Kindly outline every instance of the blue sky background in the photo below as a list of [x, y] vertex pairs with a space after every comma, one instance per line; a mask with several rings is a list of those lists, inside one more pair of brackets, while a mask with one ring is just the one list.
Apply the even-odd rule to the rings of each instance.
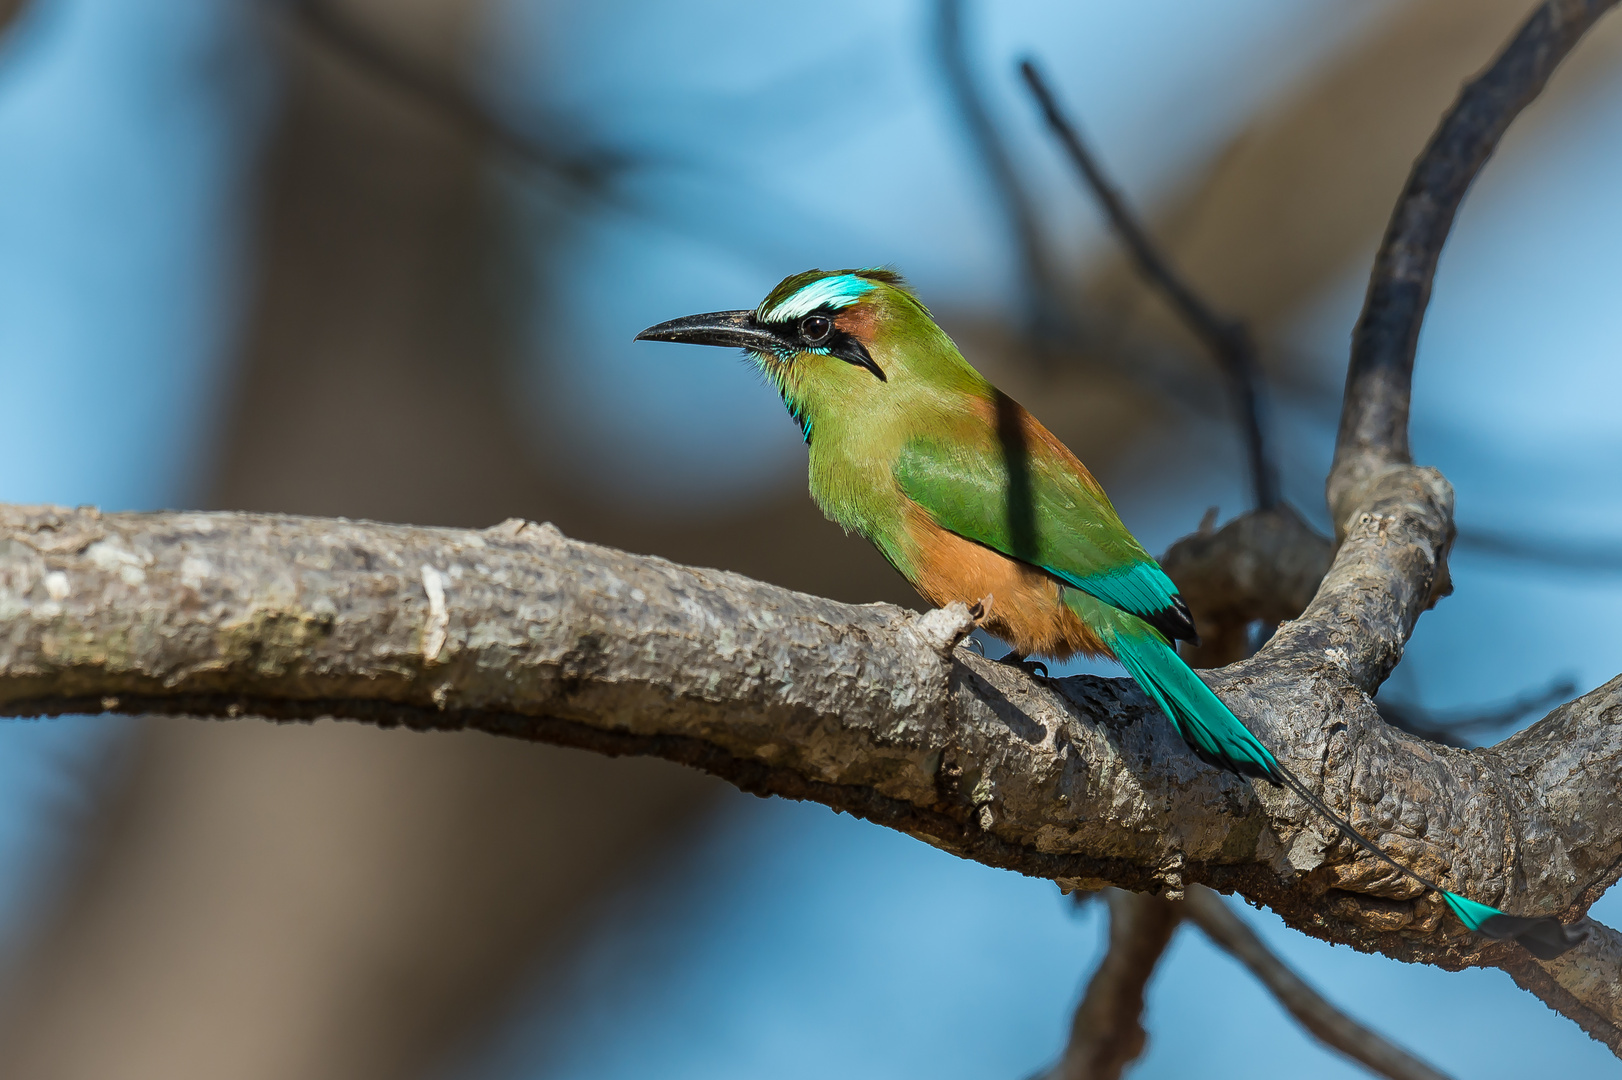
[[[247, 184], [270, 101], [269, 71], [254, 47], [237, 9], [208, 0], [144, 0], [112, 4], [88, 0], [33, 3], [0, 47], [0, 308], [0, 499], [9, 502], [93, 503], [112, 510], [187, 505], [209, 449], [241, 292]], [[48, 896], [107, 769], [117, 769], [125, 721], [66, 717], [50, 722], [0, 721], [0, 956], [26, 925], [29, 911]]]
[[[499, 0], [478, 57], [483, 89], [516, 124], [542, 118], [661, 155], [627, 182], [644, 213], [598, 215], [574, 224], [567, 247], [544, 256], [535, 332], [563, 336], [593, 361], [534, 376], [528, 408], [537, 421], [568, 424], [593, 452], [590, 482], [639, 498], [681, 499], [695, 511], [798, 480], [803, 453], [776, 401], [738, 363], [680, 362], [628, 344], [633, 330], [678, 313], [749, 305], [783, 274], [808, 265], [899, 264], [940, 309], [1009, 310], [1012, 261], [996, 215], [941, 99], [921, 2], [824, 3], [811, 31], [800, 7], [717, 2], [557, 4]], [[542, 976], [492, 1035], [443, 1069], [448, 1080], [536, 1077], [1023, 1077], [1055, 1055], [1103, 932], [1097, 908], [1075, 909], [1050, 885], [979, 867], [819, 807], [729, 797], [691, 859], [675, 857], [610, 906], [567, 965]], [[192, 502], [215, 435], [248, 267], [244, 213], [276, 90], [238, 6], [212, 0], [37, 0], [0, 58], [0, 501], [160, 507]], [[1415, 396], [1414, 446], [1457, 485], [1461, 522], [1602, 541], [1622, 530], [1618, 265], [1622, 242], [1622, 78], [1611, 79], [1554, 122], [1510, 141], [1466, 206], [1444, 260], [1421, 347]], [[981, 77], [1053, 215], [1058, 250], [1093, 251], [1105, 240], [1013, 88], [1012, 59], [1035, 44], [1124, 186], [1147, 203], [1385, 6], [1321, 0], [1156, 0], [1128, 5], [1024, 1], [975, 10]], [[1569, 673], [1585, 691], [1622, 669], [1622, 577], [1532, 567], [1461, 552], [1453, 564], [1457, 593], [1425, 618], [1393, 687], [1406, 699], [1444, 707], [1489, 701]], [[1611, 1055], [1495, 972], [1443, 973], [1325, 946], [1252, 912], [1257, 928], [1336, 1001], [1460, 1076], [1616, 1072]], [[1144, 1076], [1361, 1075], [1305, 1038], [1234, 963], [1185, 931], [1152, 985]], [[16, 939], [50, 891], [105, 770], [118, 767], [119, 722], [0, 723], [0, 945]], [[1173, 450], [1144, 446], [1117, 468], [1116, 501], [1152, 551], [1188, 529], [1199, 507], [1244, 504], [1232, 435], [1213, 422], [1195, 430], [1172, 485], [1131, 487]], [[1290, 336], [1335, 385], [1365, 277], [1360, 267], [1300, 317]], [[1302, 449], [1286, 476], [1291, 495], [1316, 515], [1333, 432], [1322, 417], [1287, 414], [1280, 421]]]

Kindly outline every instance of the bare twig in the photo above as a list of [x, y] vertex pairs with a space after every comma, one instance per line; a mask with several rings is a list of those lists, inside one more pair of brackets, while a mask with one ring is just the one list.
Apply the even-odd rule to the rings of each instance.
[[1549, 0], [1536, 9], [1490, 66], [1465, 87], [1414, 165], [1376, 256], [1362, 313], [1354, 331], [1335, 460], [1328, 483], [1330, 507], [1339, 533], [1358, 500], [1354, 490], [1388, 467], [1412, 463], [1408, 427], [1412, 373], [1418, 337], [1430, 295], [1437, 263], [1457, 210], [1468, 189], [1512, 121], [1540, 93], [1551, 74], [1599, 16], [1611, 8], [1617, 0]]
[[1147, 233], [1066, 116], [1031, 58], [1021, 62], [1022, 74], [1049, 125], [1106, 214], [1113, 232], [1124, 246], [1141, 276], [1163, 295], [1190, 330], [1204, 343], [1226, 374], [1245, 442], [1255, 505], [1260, 509], [1270, 509], [1279, 503], [1277, 470], [1269, 451], [1266, 437], [1263, 392], [1254, 343], [1244, 322], [1217, 314], [1181, 279]]
[[1446, 1080], [1444, 1075], [1336, 1008], [1279, 959], [1217, 893], [1197, 884], [1188, 888], [1182, 915], [1199, 926], [1210, 939], [1246, 966], [1304, 1028], [1325, 1044], [1390, 1080]]
[[1108, 948], [1075, 1012], [1069, 1039], [1061, 1060], [1045, 1076], [1045, 1080], [1117, 1080], [1127, 1066], [1141, 1056], [1148, 1039], [1141, 1022], [1146, 986], [1180, 922], [1181, 905], [1152, 895], [1110, 889], [1104, 891], [1110, 911]]
[[1548, 708], [1571, 697], [1578, 687], [1570, 677], [1559, 677], [1541, 689], [1523, 693], [1509, 700], [1491, 705], [1466, 709], [1437, 710], [1406, 703], [1377, 699], [1376, 703], [1382, 717], [1389, 723], [1412, 734], [1451, 746], [1467, 747], [1479, 744], [1467, 737], [1472, 732], [1490, 732], [1500, 730], [1534, 713]]
[[966, 0], [936, 0], [935, 45], [949, 95], [1004, 214], [1018, 250], [1026, 310], [1027, 332], [1040, 347], [1074, 337], [1052, 260], [1043, 239], [1036, 210], [1014, 166], [1010, 154], [987, 110], [974, 76], [965, 41], [964, 24]]
[[351, 65], [425, 106], [451, 124], [484, 141], [534, 172], [551, 177], [577, 193], [604, 194], [610, 181], [634, 163], [627, 156], [598, 149], [583, 151], [558, 147], [513, 130], [511, 126], [492, 117], [487, 107], [469, 94], [464, 85], [445, 77], [391, 44], [346, 10], [340, 0], [281, 0], [290, 17], [309, 39], [340, 56]]

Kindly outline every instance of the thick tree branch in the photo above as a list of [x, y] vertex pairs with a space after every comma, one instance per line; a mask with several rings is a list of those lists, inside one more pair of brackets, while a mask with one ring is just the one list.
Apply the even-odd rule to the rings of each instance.
[[1215, 892], [1200, 886], [1189, 888], [1181, 915], [1195, 924], [1218, 945], [1244, 964], [1305, 1029], [1325, 1044], [1376, 1072], [1393, 1080], [1446, 1080], [1444, 1075], [1337, 1009], [1279, 959]]
[[1257, 619], [1273, 625], [1299, 616], [1315, 595], [1334, 556], [1333, 542], [1312, 530], [1292, 507], [1281, 503], [1273, 508], [1244, 514], [1215, 531], [1207, 527], [1174, 543], [1160, 560], [1194, 613], [1202, 645], [1184, 651], [1193, 667], [1218, 667], [1240, 660], [1249, 653], [1248, 626]]
[[1551, 962], [1541, 962], [1524, 953], [1507, 957], [1498, 965], [1510, 974], [1519, 985], [1544, 1001], [1550, 1008], [1575, 1022], [1594, 1039], [1606, 1044], [1617, 1055], [1622, 1057], [1622, 1043], [1618, 1037], [1617, 1018], [1622, 1011], [1622, 980], [1617, 975], [1622, 969], [1622, 934], [1606, 926], [1595, 924], [1588, 941], [1579, 949]]
[[1335, 461], [1328, 482], [1329, 505], [1339, 531], [1359, 501], [1355, 490], [1387, 467], [1412, 463], [1408, 427], [1412, 371], [1419, 333], [1430, 296], [1436, 266], [1456, 212], [1469, 187], [1515, 117], [1538, 95], [1555, 69], [1597, 19], [1614, 5], [1617, 0], [1551, 0], [1539, 6], [1490, 66], [1467, 85], [1415, 163], [1377, 253], [1363, 311], [1354, 332]]
[[[1415, 163], [1376, 256], [1362, 315], [1355, 329], [1335, 458], [1325, 489], [1338, 537], [1349, 537], [1370, 521], [1370, 508], [1393, 476], [1414, 476], [1408, 433], [1412, 372], [1418, 338], [1441, 251], [1462, 198], [1512, 121], [1540, 92], [1557, 66], [1614, 0], [1549, 0], [1538, 7], [1489, 67], [1466, 86]], [[1553, 712], [1542, 721], [1487, 752], [1506, 763], [1517, 801], [1546, 800], [1552, 813], [1570, 813], [1579, 833], [1607, 817], [1606, 798], [1573, 797], [1575, 770], [1615, 768], [1618, 747], [1606, 730], [1617, 711], [1621, 678]], [[1548, 964], [1515, 952], [1495, 958], [1524, 986], [1622, 1056], [1622, 1016], [1616, 1009], [1622, 948], [1615, 932], [1597, 926], [1579, 950]], [[1618, 879], [1618, 857], [1610, 852], [1612, 837], [1593, 832], [1586, 838], [1573, 833], [1539, 854], [1523, 847], [1522, 859], [1569, 859], [1574, 877], [1590, 881], [1568, 908], [1575, 915]], [[1371, 636], [1352, 682], [1369, 694], [1390, 669], [1379, 645], [1394, 628], [1389, 620]], [[1432, 599], [1447, 592], [1445, 556], [1454, 531], [1448, 504], [1443, 535], [1431, 531], [1433, 571], [1408, 580], [1432, 586]], [[1302, 623], [1309, 623], [1337, 573], [1333, 569]], [[1402, 609], [1418, 616], [1410, 596]], [[1412, 622], [1399, 628], [1398, 641], [1404, 640]], [[1344, 564], [1344, 547], [1334, 567]]]
[[[964, 857], [1085, 888], [1111, 884], [1152, 892], [1202, 880], [1270, 904], [1294, 926], [1320, 937], [1444, 967], [1503, 962], [1515, 948], [1464, 935], [1433, 902], [1342, 846], [1294, 799], [1204, 767], [1129, 681], [1078, 677], [1047, 686], [950, 645], [969, 627], [962, 609], [917, 616], [885, 605], [845, 606], [714, 571], [694, 570], [566, 540], [552, 528], [512, 523], [482, 532], [249, 515], [115, 515], [13, 506], [0, 511], [0, 712], [16, 715], [102, 710], [302, 719], [327, 715], [422, 728], [470, 728], [616, 753], [653, 754], [709, 770], [752, 792], [815, 800], [907, 832]], [[1354, 526], [1313, 604], [1251, 660], [1213, 676], [1213, 685], [1292, 767], [1398, 856], [1456, 888], [1515, 912], [1582, 909], [1622, 860], [1622, 814], [1613, 795], [1622, 752], [1622, 680], [1563, 707], [1536, 727], [1486, 752], [1426, 745], [1383, 724], [1367, 696], [1423, 605], [1447, 518], [1446, 485], [1433, 472], [1390, 473]], [[1614, 1024], [1622, 1014], [1569, 972], [1578, 999]], [[1569, 964], [1610, 963], [1584, 947]]]
[[[961, 607], [919, 616], [890, 607], [841, 605], [743, 579], [569, 541], [552, 529], [515, 522], [481, 532], [248, 515], [122, 515], [0, 507], [0, 712], [19, 715], [98, 710], [301, 719], [327, 715], [424, 728], [469, 728], [617, 753], [653, 754], [707, 769], [752, 792], [815, 800], [901, 830], [967, 858], [1055, 880], [1063, 886], [1174, 893], [1197, 881], [1242, 892], [1308, 934], [1443, 967], [1495, 964], [1622, 1055], [1622, 946], [1602, 927], [1560, 960], [1539, 964], [1514, 945], [1474, 938], [1445, 916], [1440, 901], [1345, 844], [1292, 795], [1206, 768], [1128, 681], [1081, 677], [1046, 685], [952, 647], [970, 625]], [[1357, 336], [1330, 494], [1340, 545], [1310, 604], [1253, 657], [1209, 676], [1212, 687], [1324, 800], [1420, 874], [1515, 914], [1581, 912], [1622, 873], [1622, 809], [1616, 797], [1622, 742], [1622, 677], [1576, 700], [1498, 746], [1472, 751], [1430, 744], [1384, 724], [1369, 697], [1397, 663], [1418, 615], [1446, 591], [1445, 555], [1453, 535], [1452, 490], [1438, 472], [1409, 465], [1406, 422], [1413, 339], [1445, 228], [1474, 168], [1604, 3], [1549, 2], [1461, 100], [1420, 162], [1383, 249]]]

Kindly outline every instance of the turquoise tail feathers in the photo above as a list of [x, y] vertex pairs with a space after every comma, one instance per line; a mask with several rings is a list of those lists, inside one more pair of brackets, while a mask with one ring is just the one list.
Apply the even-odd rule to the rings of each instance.
[[1153, 628], [1132, 616], [1120, 612], [1109, 623], [1105, 640], [1116, 657], [1151, 698], [1160, 706], [1181, 736], [1199, 756], [1218, 767], [1281, 784], [1280, 765], [1270, 751], [1231, 712]]
[[1488, 905], [1481, 904], [1445, 890], [1439, 890], [1455, 915], [1472, 931], [1480, 930], [1483, 925], [1493, 918], [1503, 916], [1503, 913]]
[[1552, 960], [1585, 940], [1590, 932], [1583, 922], [1569, 927], [1552, 917], [1515, 917], [1445, 889], [1393, 859], [1347, 821], [1325, 805], [1243, 725], [1155, 629], [1129, 614], [1113, 609], [1091, 597], [1067, 591], [1067, 600], [1103, 637], [1107, 645], [1144, 691], [1155, 701], [1194, 752], [1214, 766], [1288, 787], [1353, 843], [1414, 882], [1441, 895], [1452, 913], [1470, 930], [1499, 940], [1516, 940], [1541, 960]]
[[1446, 890], [1437, 889], [1455, 915], [1471, 930], [1499, 940], [1515, 940], [1540, 960], [1553, 960], [1586, 940], [1590, 931], [1585, 919], [1569, 926], [1552, 917], [1533, 917], [1513, 916]]
[[1394, 860], [1353, 826], [1323, 803], [1289, 770], [1280, 764], [1278, 770], [1286, 785], [1350, 840], [1379, 860], [1423, 887], [1439, 894], [1456, 917], [1470, 930], [1495, 939], [1517, 941], [1540, 960], [1552, 960], [1584, 941], [1590, 932], [1585, 919], [1568, 927], [1552, 916], [1531, 917], [1513, 916], [1487, 905], [1442, 888], [1426, 877]]

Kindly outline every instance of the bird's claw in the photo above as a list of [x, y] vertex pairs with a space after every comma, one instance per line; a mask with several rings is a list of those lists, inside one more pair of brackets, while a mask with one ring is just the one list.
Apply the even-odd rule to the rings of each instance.
[[1045, 680], [1049, 678], [1048, 670], [1044, 662], [1026, 659], [1023, 655], [1016, 652], [1011, 652], [1001, 658], [998, 662], [1016, 667], [1033, 677]]

